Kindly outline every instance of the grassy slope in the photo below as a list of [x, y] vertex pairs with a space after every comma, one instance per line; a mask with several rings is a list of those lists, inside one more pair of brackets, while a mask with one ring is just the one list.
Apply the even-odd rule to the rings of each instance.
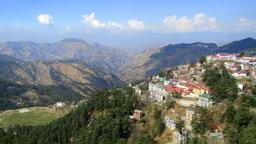
[[24, 125], [42, 125], [50, 122], [64, 115], [69, 110], [55, 110], [51, 108], [45, 107], [31, 107], [33, 108], [28, 108], [30, 112], [20, 113], [18, 109], [16, 110], [8, 110], [0, 114], [0, 127], [6, 127], [11, 126], [15, 124]]

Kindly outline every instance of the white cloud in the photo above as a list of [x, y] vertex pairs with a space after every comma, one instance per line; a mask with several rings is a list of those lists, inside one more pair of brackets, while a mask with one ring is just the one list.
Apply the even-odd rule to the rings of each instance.
[[238, 25], [242, 27], [252, 26], [256, 24], [256, 21], [251, 20], [246, 18], [240, 18], [238, 22]]
[[101, 22], [95, 18], [96, 14], [95, 16], [95, 12], [92, 12], [92, 13], [88, 15], [84, 15], [83, 17], [84, 21], [84, 23], [89, 23], [92, 27], [97, 28], [105, 28], [106, 26], [106, 24]]
[[209, 31], [215, 31], [217, 27], [217, 20], [213, 17], [209, 17], [203, 13], [198, 13], [200, 14], [196, 14], [193, 18], [189, 18], [185, 16], [183, 16], [179, 18], [178, 19], [176, 15], [170, 16], [166, 16], [163, 21], [164, 24], [168, 30], [168, 32], [176, 32], [181, 33], [190, 32]]
[[95, 12], [90, 13], [92, 14], [87, 15], [83, 15], [83, 22], [86, 23], [87, 23], [94, 28], [98, 29], [105, 28], [113, 31], [124, 30], [124, 26], [121, 24], [115, 21], [111, 21], [106, 23], [104, 22], [99, 21], [101, 20], [96, 19], [96, 15]]
[[256, 32], [256, 20], [249, 19], [247, 18], [242, 17], [236, 22], [235, 23], [233, 26], [233, 29], [228, 28], [230, 29], [226, 30], [229, 31], [231, 30], [231, 32]]
[[53, 24], [53, 19], [51, 15], [47, 14], [41, 14], [37, 16], [37, 20], [40, 24], [48, 26]]
[[115, 21], [111, 21], [113, 22], [108, 22], [107, 26], [109, 29], [116, 30], [122, 30], [120, 31], [124, 30], [124, 26], [121, 24]]
[[136, 19], [132, 19], [128, 21], [128, 25], [130, 29], [137, 31], [140, 31], [145, 29], [146, 27], [143, 21], [135, 20]]
[[[241, 18], [236, 22], [225, 24], [217, 21], [216, 17], [209, 16], [204, 13], [198, 13], [191, 17], [185, 16], [177, 17], [179, 16], [173, 15], [164, 17], [163, 21], [158, 24], [146, 24], [141, 20], [131, 19], [127, 21], [127, 24], [123, 24], [119, 22], [115, 21], [108, 21], [104, 22], [96, 18], [95, 11], [87, 15], [83, 15], [83, 22], [88, 24], [92, 27], [96, 29], [105, 29], [113, 32], [130, 31], [128, 30], [137, 31], [145, 31], [157, 33], [178, 33], [201, 32], [224, 32], [228, 33], [233, 32], [240, 32], [238, 33], [247, 32], [256, 32], [256, 20], [252, 20], [247, 18]], [[50, 22], [43, 22], [46, 24], [52, 23], [52, 17]], [[66, 27], [66, 31], [70, 31], [67, 29]]]

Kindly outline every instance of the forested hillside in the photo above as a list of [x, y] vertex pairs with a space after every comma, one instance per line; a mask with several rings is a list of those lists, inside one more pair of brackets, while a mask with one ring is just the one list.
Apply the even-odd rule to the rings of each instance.
[[137, 98], [131, 88], [124, 88], [120, 89], [115, 89], [105, 90], [98, 93], [94, 94], [86, 104], [83, 104], [62, 118], [43, 126], [18, 126], [18, 125], [8, 129], [7, 131], [0, 129], [0, 143], [17, 144], [46, 144], [54, 143], [58, 144], [73, 143], [89, 144], [102, 143], [107, 144], [120, 143], [126, 143], [129, 136], [131, 132], [131, 126], [128, 121], [128, 117], [137, 106], [138, 103]]
[[70, 88], [64, 85], [48, 86], [40, 85], [18, 84], [4, 79], [0, 79], [0, 110], [12, 109], [17, 108], [25, 107], [38, 106], [45, 106], [51, 104], [53, 104], [58, 101], [69, 102], [73, 102], [71, 101], [78, 102], [85, 97], [82, 96], [82, 95], [74, 91]]

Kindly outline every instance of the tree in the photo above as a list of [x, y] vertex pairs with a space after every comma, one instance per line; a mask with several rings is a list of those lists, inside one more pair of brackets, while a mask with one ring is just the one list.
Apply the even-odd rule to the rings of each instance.
[[206, 56], [202, 56], [202, 58], [201, 56], [199, 60], [200, 64], [204, 64], [206, 61]]
[[120, 139], [115, 143], [118, 144], [127, 144], [127, 141], [124, 139]]
[[226, 113], [225, 114], [227, 124], [228, 123], [232, 123], [234, 119], [235, 114], [236, 112], [232, 103], [232, 101], [228, 101]]
[[198, 134], [203, 134], [208, 130], [210, 129], [210, 124], [212, 119], [211, 116], [210, 112], [206, 109], [201, 107], [196, 107], [195, 112], [195, 113], [192, 119], [192, 124], [191, 122], [193, 130], [193, 131]]
[[166, 101], [165, 105], [167, 109], [174, 108], [176, 103], [174, 100], [170, 100], [172, 101]]
[[[137, 105], [137, 98], [132, 89], [130, 88], [116, 88], [118, 89], [104, 90], [91, 96], [86, 104], [82, 104], [63, 117], [56, 120], [46, 125], [40, 126], [15, 126], [8, 128], [8, 132], [4, 132], [0, 128], [0, 143], [8, 143], [13, 144], [17, 143], [22, 144], [32, 144], [36, 143], [39, 144], [52, 143], [56, 144], [77, 143], [102, 143], [106, 144], [119, 143], [119, 144], [124, 143], [130, 136], [131, 132], [131, 128], [128, 121], [127, 115], [131, 113]], [[95, 117], [91, 117], [94, 111], [100, 112], [99, 115]], [[100, 113], [103, 111], [105, 113]]]
[[135, 144], [155, 144], [155, 142], [153, 138], [148, 134], [146, 133], [147, 134], [142, 134], [137, 137], [137, 138], [132, 140], [132, 143]]
[[229, 144], [238, 144], [239, 142], [239, 133], [237, 129], [232, 125], [229, 125], [225, 130], [226, 136]]
[[234, 99], [237, 97], [238, 89], [236, 81], [229, 73], [228, 71], [222, 63], [221, 65], [216, 67], [212, 65], [207, 65], [206, 68], [205, 72], [203, 75], [203, 81], [209, 86], [212, 91], [213, 96], [213, 100], [216, 102], [220, 102], [225, 99], [229, 97], [233, 99]]
[[156, 132], [159, 137], [165, 129], [165, 125], [162, 120], [163, 119], [158, 119], [156, 123]]
[[247, 126], [248, 127], [242, 130], [242, 135], [240, 143], [245, 144], [255, 144], [256, 140], [256, 122], [252, 122]]
[[239, 53], [240, 58], [241, 57], [248, 56], [249, 55], [248, 52], [243, 51]]
[[181, 132], [183, 127], [184, 127], [184, 122], [179, 116], [176, 122], [176, 127], [179, 132]]
[[176, 92], [173, 92], [171, 93], [172, 97], [180, 99], [181, 98], [181, 94]]
[[190, 64], [188, 68], [189, 71], [190, 69], [195, 67], [197, 65], [193, 62], [191, 63]]
[[245, 126], [247, 126], [250, 121], [252, 117], [249, 111], [249, 109], [245, 104], [241, 104], [241, 105], [238, 110], [234, 118], [234, 122], [240, 127]]

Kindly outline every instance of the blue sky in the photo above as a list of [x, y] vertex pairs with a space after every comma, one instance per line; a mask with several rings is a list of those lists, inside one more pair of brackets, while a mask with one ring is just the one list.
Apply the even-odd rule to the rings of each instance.
[[133, 49], [158, 46], [170, 43], [187, 42], [191, 42], [198, 41], [224, 43], [233, 40], [248, 37], [256, 37], [256, 12], [255, 8], [256, 0], [164, 0], [158, 1], [154, 0], [39, 0], [1, 0], [0, 11], [0, 41], [17, 40], [53, 42], [58, 41], [64, 38], [71, 37], [81, 38], [89, 42], [97, 42], [112, 46]]

